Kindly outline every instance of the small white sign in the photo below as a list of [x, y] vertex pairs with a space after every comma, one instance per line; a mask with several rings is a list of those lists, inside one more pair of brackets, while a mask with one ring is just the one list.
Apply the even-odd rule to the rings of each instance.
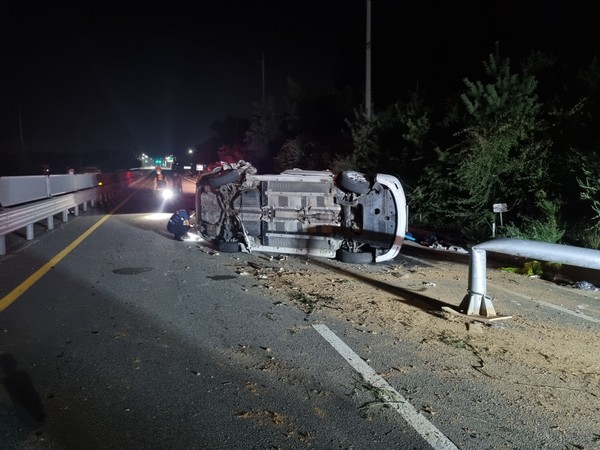
[[506, 212], [508, 211], [507, 206], [507, 204], [503, 203], [496, 203], [498, 204], [493, 204], [493, 212], [498, 213]]

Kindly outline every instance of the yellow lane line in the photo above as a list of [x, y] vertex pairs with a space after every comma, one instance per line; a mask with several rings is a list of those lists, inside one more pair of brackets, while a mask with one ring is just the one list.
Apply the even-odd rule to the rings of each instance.
[[101, 225], [107, 220], [124, 204], [132, 197], [135, 192], [130, 195], [112, 210], [106, 214], [97, 222], [82, 234], [50, 260], [13, 290], [7, 295], [0, 300], [0, 312], [7, 308], [49, 271], [53, 268], [76, 247]]

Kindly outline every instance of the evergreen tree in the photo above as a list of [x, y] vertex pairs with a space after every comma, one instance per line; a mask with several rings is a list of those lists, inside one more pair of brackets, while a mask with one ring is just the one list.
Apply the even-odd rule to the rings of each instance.
[[422, 214], [433, 219], [428, 207], [444, 214], [435, 221], [459, 227], [476, 235], [486, 235], [489, 231], [486, 224], [494, 220], [491, 204], [500, 202], [508, 204], [511, 211], [511, 217], [517, 221], [535, 215], [542, 200], [546, 200], [545, 188], [548, 174], [548, 150], [552, 142], [546, 137], [547, 127], [541, 116], [541, 105], [536, 94], [537, 81], [533, 76], [512, 74], [509, 60], [491, 54], [484, 67], [490, 82], [464, 80], [466, 90], [461, 94], [462, 107], [454, 108], [447, 122], [458, 126], [458, 143], [452, 147], [438, 153], [439, 159], [438, 164], [431, 165], [426, 171], [416, 195], [421, 202]]
[[[317, 170], [329, 169], [335, 170], [331, 155], [331, 149], [345, 148], [343, 130], [336, 130], [342, 113], [346, 106], [346, 100], [343, 94], [339, 94], [335, 92], [329, 94], [317, 92], [310, 92], [306, 90], [292, 79], [288, 79], [288, 96], [284, 99], [285, 111], [282, 122], [282, 132], [285, 137], [285, 141], [275, 156], [274, 161], [276, 171], [298, 168]], [[330, 101], [332, 105], [326, 106]]]
[[425, 101], [419, 92], [408, 92], [408, 101], [395, 103], [378, 114], [380, 129], [378, 133], [380, 153], [378, 171], [391, 173], [399, 177], [406, 187], [410, 188], [415, 186], [426, 162], [427, 147], [433, 147], [430, 134], [431, 130], [431, 110], [426, 106]]
[[370, 119], [365, 110], [354, 110], [354, 121], [346, 121], [347, 126], [349, 127], [353, 143], [353, 150], [351, 154], [346, 157], [337, 155], [334, 166], [336, 171], [347, 170], [358, 170], [367, 173], [374, 173], [379, 165], [379, 159], [380, 155], [379, 151], [378, 132], [380, 128], [380, 122], [374, 113]]
[[227, 115], [224, 120], [216, 120], [209, 126], [215, 133], [219, 140], [224, 145], [233, 145], [242, 143], [250, 124], [248, 119], [234, 117], [230, 115]]
[[250, 126], [245, 138], [245, 143], [249, 151], [251, 161], [258, 170], [259, 173], [267, 173], [273, 171], [273, 159], [280, 146], [282, 136], [280, 130], [281, 120], [276, 111], [273, 98], [269, 97], [264, 103], [256, 103], [254, 112], [251, 118]]
[[276, 172], [281, 172], [289, 169], [305, 167], [308, 152], [305, 150], [305, 143], [301, 137], [297, 137], [292, 139], [287, 140], [275, 157], [274, 164], [274, 168]]

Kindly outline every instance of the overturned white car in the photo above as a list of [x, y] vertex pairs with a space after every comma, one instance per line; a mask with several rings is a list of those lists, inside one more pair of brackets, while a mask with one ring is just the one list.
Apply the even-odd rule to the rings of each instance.
[[249, 163], [241, 161], [234, 164], [225, 164], [198, 179], [196, 189], [197, 230], [202, 237], [214, 243], [221, 252], [253, 251], [308, 255], [333, 258], [349, 263], [365, 263], [386, 261], [394, 258], [401, 248], [407, 227], [407, 208], [403, 187], [394, 176], [380, 174], [370, 177], [354, 171], [345, 171], [336, 176], [329, 171], [288, 170], [280, 174], [258, 175], [256, 169]]

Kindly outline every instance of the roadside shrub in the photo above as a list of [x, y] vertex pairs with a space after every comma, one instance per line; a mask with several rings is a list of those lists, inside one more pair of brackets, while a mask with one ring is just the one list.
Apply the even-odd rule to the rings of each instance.
[[600, 227], [594, 227], [586, 230], [582, 235], [583, 245], [588, 248], [596, 249], [600, 249]]
[[600, 197], [600, 179], [598, 178], [600, 174], [600, 168], [597, 163], [587, 165], [585, 159], [581, 169], [583, 173], [583, 178], [576, 178], [580, 189], [580, 198], [590, 204], [592, 214], [591, 221], [592, 225], [583, 231], [582, 239], [585, 245], [595, 249], [600, 248], [600, 200], [597, 199]]
[[307, 148], [309, 145], [305, 142], [303, 138], [299, 136], [284, 143], [281, 149], [274, 159], [274, 167], [275, 171], [280, 172], [298, 167], [303, 167], [306, 161], [308, 152]]
[[510, 224], [503, 227], [501, 231], [504, 237], [527, 239], [552, 243], [557, 243], [561, 241], [565, 233], [565, 229], [560, 226], [559, 214], [560, 212], [560, 202], [545, 199], [539, 201], [537, 205], [543, 215], [543, 219], [533, 219], [527, 218], [523, 219], [520, 226]]

